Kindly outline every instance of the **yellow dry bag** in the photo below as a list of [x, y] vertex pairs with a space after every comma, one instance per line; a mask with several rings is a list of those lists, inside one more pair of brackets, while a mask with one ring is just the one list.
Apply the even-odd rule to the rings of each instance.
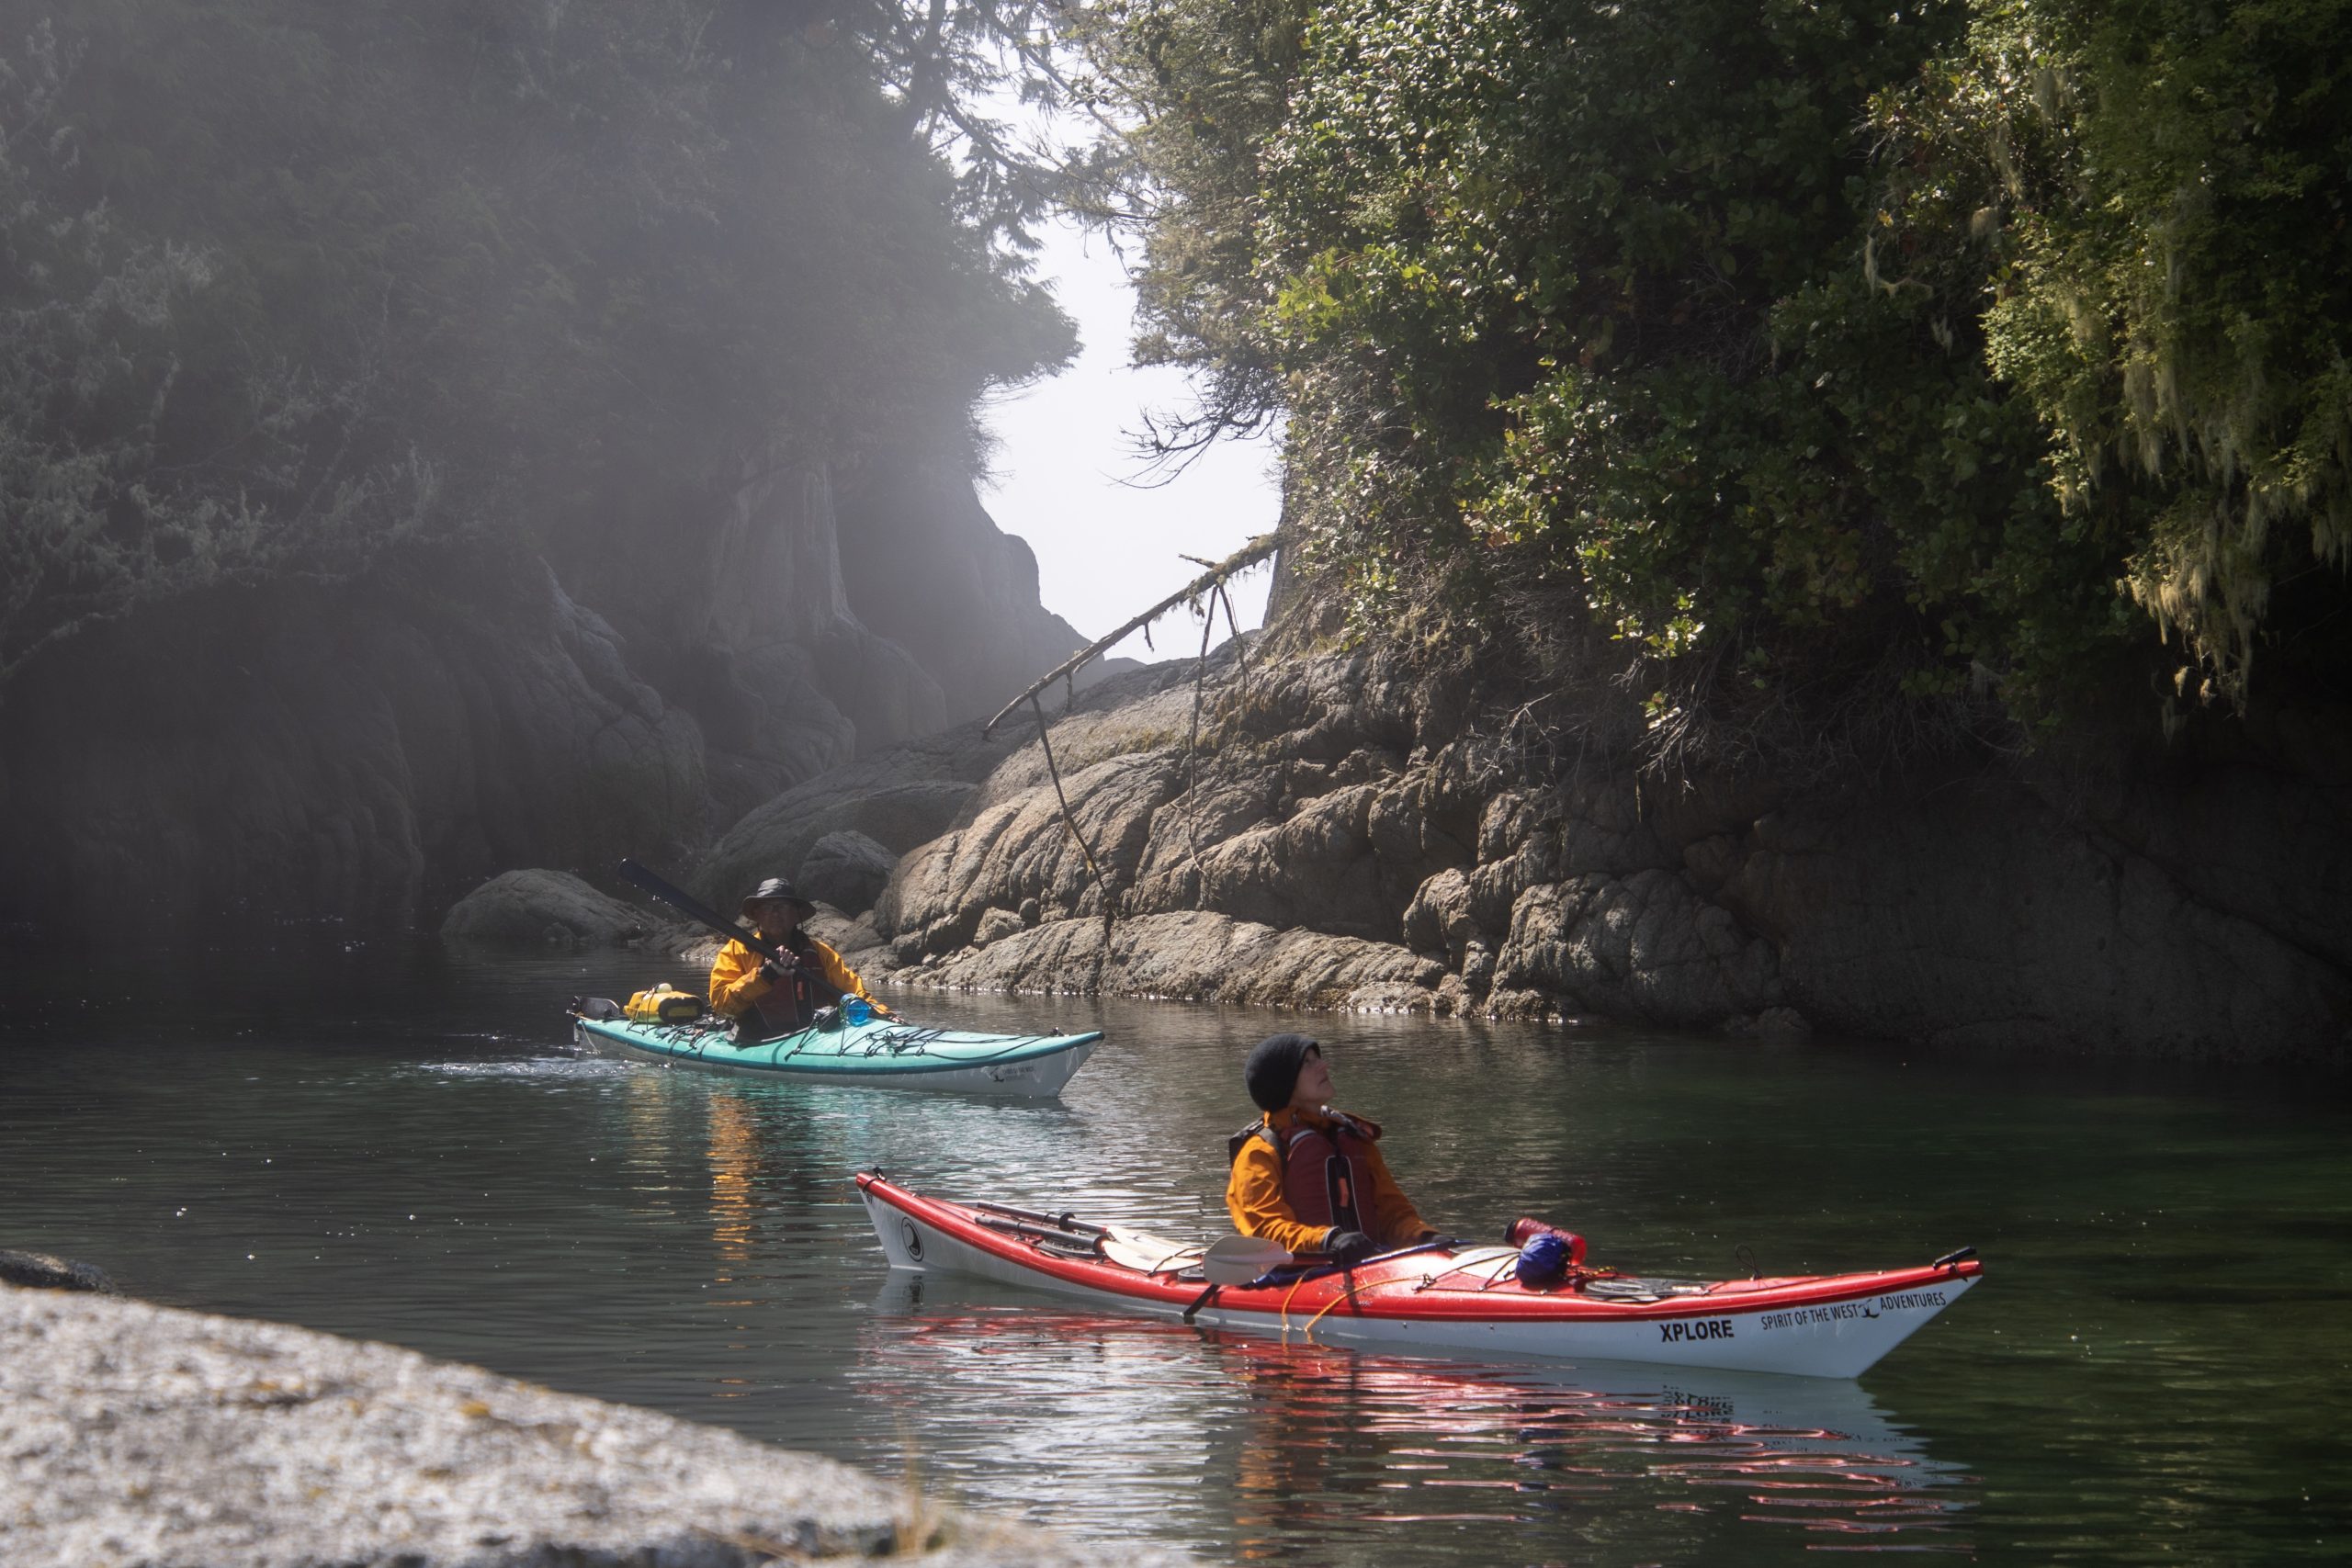
[[630, 1021], [671, 1023], [691, 1021], [701, 1015], [704, 1006], [702, 998], [692, 993], [681, 991], [665, 982], [652, 988], [637, 992], [630, 997], [625, 1010]]

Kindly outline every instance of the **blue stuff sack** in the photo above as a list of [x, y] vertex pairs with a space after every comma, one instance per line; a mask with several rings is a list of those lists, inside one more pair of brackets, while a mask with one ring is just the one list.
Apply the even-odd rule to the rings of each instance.
[[1547, 1232], [1535, 1235], [1523, 1246], [1515, 1265], [1515, 1275], [1522, 1284], [1534, 1289], [1555, 1284], [1565, 1278], [1571, 1260], [1571, 1252], [1567, 1242], [1556, 1234]]

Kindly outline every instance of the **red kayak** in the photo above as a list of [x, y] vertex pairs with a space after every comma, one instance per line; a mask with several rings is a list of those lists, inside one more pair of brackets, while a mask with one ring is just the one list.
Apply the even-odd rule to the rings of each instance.
[[892, 1267], [973, 1275], [1208, 1327], [1249, 1331], [1406, 1353], [1621, 1361], [1843, 1378], [1860, 1375], [1970, 1288], [1982, 1272], [1971, 1248], [1916, 1268], [1833, 1275], [1681, 1282], [1578, 1268], [1556, 1286], [1529, 1286], [1516, 1278], [1517, 1248], [1453, 1243], [1408, 1248], [1343, 1268], [1306, 1259], [1238, 1283], [1211, 1284], [1204, 1267], [1204, 1248], [1165, 1242], [1135, 1231], [992, 1203], [959, 1203], [924, 1198], [870, 1170], [856, 1175], [857, 1187]]

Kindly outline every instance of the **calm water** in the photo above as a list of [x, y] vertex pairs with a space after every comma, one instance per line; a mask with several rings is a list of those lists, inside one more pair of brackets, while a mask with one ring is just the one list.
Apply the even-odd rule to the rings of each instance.
[[939, 1096], [755, 1084], [573, 1055], [559, 1008], [574, 991], [621, 992], [677, 972], [634, 955], [496, 961], [362, 946], [137, 971], [5, 956], [12, 1010], [0, 1023], [0, 1241], [93, 1260], [146, 1298], [378, 1338], [821, 1452], [1081, 1537], [1151, 1537], [1214, 1558], [1317, 1562], [1775, 1562], [1822, 1551], [1905, 1551], [2011, 1562], [2282, 1561], [2339, 1558], [2351, 1530], [2352, 1105], [2341, 1083], [1944, 1057], [1826, 1044], [1776, 1048], [1633, 1032], [1316, 1017], [1346, 1104], [1388, 1124], [1391, 1164], [1432, 1223], [1481, 1235], [1530, 1211], [1585, 1231], [1599, 1260], [1645, 1271], [1729, 1275], [1742, 1244], [1771, 1273], [1917, 1263], [1965, 1242], [1984, 1248], [1986, 1282], [1858, 1383], [1604, 1368], [1475, 1367], [1327, 1351], [1071, 1311], [1043, 1296], [886, 1270], [847, 1178], [877, 1162], [918, 1187], [1131, 1220], [1173, 1235], [1220, 1233], [1225, 1135], [1248, 1118], [1238, 1062], [1283, 1015], [1073, 999], [918, 998], [917, 1016], [980, 1028], [1102, 1026], [1111, 1038], [1058, 1102], [1032, 1107]]

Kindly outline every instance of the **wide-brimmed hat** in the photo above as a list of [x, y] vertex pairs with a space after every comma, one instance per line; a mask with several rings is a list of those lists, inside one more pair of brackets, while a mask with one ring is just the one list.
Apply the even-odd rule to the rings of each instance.
[[761, 883], [742, 899], [740, 909], [748, 918], [754, 904], [772, 900], [785, 901], [799, 905], [804, 912], [813, 914], [817, 908], [814, 903], [799, 894], [790, 881], [781, 878], [769, 878]]

